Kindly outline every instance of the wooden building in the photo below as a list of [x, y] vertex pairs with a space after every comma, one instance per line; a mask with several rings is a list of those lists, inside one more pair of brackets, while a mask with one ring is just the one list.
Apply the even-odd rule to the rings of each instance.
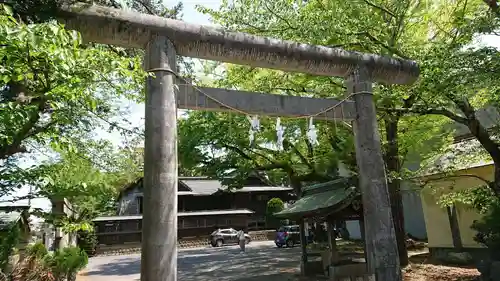
[[[220, 216], [222, 212], [228, 212], [232, 210], [247, 210], [253, 212], [248, 217], [248, 225], [245, 227], [249, 230], [253, 230], [270, 229], [278, 226], [272, 225], [267, 225], [265, 219], [267, 203], [270, 199], [276, 197], [281, 199], [286, 202], [294, 199], [293, 189], [288, 187], [283, 187], [271, 186], [257, 176], [248, 177], [242, 188], [228, 190], [220, 181], [203, 177], [179, 177], [178, 190], [178, 210], [180, 213], [197, 212], [204, 212], [208, 218], [214, 216]], [[118, 215], [121, 216], [141, 215], [144, 207], [143, 202], [142, 184], [142, 178], [123, 189], [118, 200]], [[230, 226], [235, 223], [224, 224]], [[217, 218], [209, 218], [213, 221]], [[231, 218], [225, 218], [226, 221]]]
[[[272, 198], [279, 198], [286, 202], [295, 199], [292, 188], [271, 186], [255, 175], [249, 178], [241, 189], [227, 189], [220, 181], [202, 177], [179, 177], [178, 188], [178, 238], [182, 240], [197, 237], [206, 237], [217, 228], [231, 228], [249, 230], [273, 229], [279, 226], [266, 223], [266, 214], [267, 202]], [[99, 244], [104, 245], [111, 245], [131, 243], [137, 243], [141, 241], [142, 229], [142, 215], [144, 206], [143, 201], [143, 179], [141, 178], [121, 190], [118, 200], [117, 216], [98, 217], [94, 221]]]

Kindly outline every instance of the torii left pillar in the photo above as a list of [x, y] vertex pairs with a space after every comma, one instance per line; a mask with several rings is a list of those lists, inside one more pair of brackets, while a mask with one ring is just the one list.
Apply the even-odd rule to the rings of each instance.
[[176, 58], [176, 51], [171, 41], [166, 36], [153, 35], [147, 46], [144, 61], [145, 70], [152, 75], [147, 77], [146, 85], [145, 114], [145, 136], [144, 173], [144, 200], [142, 232], [141, 269], [141, 281], [177, 281], [177, 192], [178, 178], [177, 145], [177, 88], [175, 84]]

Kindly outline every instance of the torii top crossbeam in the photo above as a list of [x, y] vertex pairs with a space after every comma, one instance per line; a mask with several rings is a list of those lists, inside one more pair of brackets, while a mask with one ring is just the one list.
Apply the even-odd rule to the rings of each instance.
[[131, 48], [144, 48], [151, 38], [152, 34], [164, 35], [174, 43], [178, 55], [184, 56], [280, 70], [306, 73], [316, 75], [346, 77], [355, 67], [364, 66], [370, 68], [373, 81], [383, 82], [389, 84], [411, 84], [418, 78], [419, 68], [416, 62], [412, 61], [348, 51], [338, 48], [331, 48], [262, 37], [236, 32], [230, 32], [217, 28], [188, 23], [181, 21], [143, 14], [131, 11], [81, 3], [70, 7], [64, 7], [62, 16], [68, 28], [78, 30], [86, 41], [114, 45]]

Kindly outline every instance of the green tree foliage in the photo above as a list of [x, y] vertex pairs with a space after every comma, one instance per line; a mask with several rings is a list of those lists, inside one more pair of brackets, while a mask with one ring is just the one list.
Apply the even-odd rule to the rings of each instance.
[[17, 223], [11, 223], [8, 225], [0, 232], [0, 272], [6, 272], [8, 268], [9, 264], [10, 258], [14, 253], [15, 248], [18, 246], [20, 235], [20, 231], [19, 227]]
[[80, 231], [76, 234], [78, 234], [77, 244], [79, 248], [81, 248], [88, 256], [92, 256], [94, 255], [96, 250], [96, 246], [98, 245], [98, 238], [95, 232], [96, 231]]
[[477, 232], [474, 238], [475, 241], [482, 244], [488, 248], [492, 259], [496, 261], [500, 260], [500, 219], [499, 221], [500, 213], [500, 204], [497, 199], [488, 206], [488, 213], [485, 214], [480, 220], [476, 221], [472, 224], [472, 229]]
[[230, 186], [239, 187], [251, 173], [258, 171], [267, 173], [271, 181], [277, 184], [285, 183], [294, 185], [296, 193], [300, 195], [300, 186], [302, 182], [315, 182], [328, 180], [337, 177], [337, 166], [339, 159], [352, 166], [355, 162], [353, 152], [352, 137], [348, 136], [345, 128], [333, 124], [317, 123], [319, 143], [316, 147], [310, 143], [305, 136], [307, 123], [305, 119], [299, 120], [282, 120], [282, 124], [286, 127], [286, 135], [290, 137], [284, 143], [283, 151], [277, 150], [274, 144], [276, 139], [275, 118], [261, 118], [261, 132], [257, 134], [254, 144], [249, 144], [248, 133], [249, 123], [245, 116], [230, 114], [206, 112], [191, 112], [187, 119], [180, 120], [179, 127], [179, 134], [181, 138], [180, 161], [187, 167], [191, 164], [196, 169], [207, 175], [219, 178]]
[[78, 145], [82, 146], [85, 140], [90, 138], [99, 125], [99, 120], [111, 118], [117, 111], [115, 104], [117, 99], [134, 95], [141, 90], [145, 75], [141, 69], [139, 59], [132, 57], [124, 57], [98, 46], [91, 48], [82, 44], [81, 39], [78, 33], [64, 30], [62, 26], [52, 22], [40, 24], [27, 25], [18, 21], [10, 14], [7, 6], [3, 5], [4, 11], [0, 16], [0, 57], [2, 61], [0, 68], [0, 150], [1, 170], [0, 179], [2, 196], [19, 187], [34, 181], [41, 175], [43, 169], [27, 170], [19, 168], [19, 164], [26, 152], [36, 152], [43, 147], [51, 147], [56, 150], [67, 151], [74, 151]]
[[[488, 32], [495, 28], [495, 21], [482, 1], [349, 1], [275, 1], [271, 2], [242, 0], [230, 2], [224, 0], [218, 11], [199, 7], [202, 12], [210, 14], [215, 22], [229, 29], [309, 43], [416, 60], [422, 64], [422, 73], [420, 81], [412, 86], [377, 85], [375, 89], [381, 132], [384, 137], [384, 151], [389, 180], [392, 207], [402, 264], [407, 264], [404, 242], [404, 234], [400, 188], [401, 180], [409, 175], [403, 165], [408, 162], [418, 162], [430, 155], [448, 140], [442, 127], [448, 120], [444, 118], [463, 110], [456, 101], [462, 100], [464, 95], [472, 96], [477, 93], [475, 85], [461, 83], [457, 84], [457, 80], [469, 77], [471, 70], [476, 78], [478, 69], [453, 67], [454, 61], [449, 57], [461, 57], [463, 61], [469, 54], [462, 48], [472, 42], [474, 34]], [[235, 67], [238, 71], [226, 71], [226, 82], [232, 86], [272, 92], [282, 88], [286, 94], [314, 94], [318, 96], [339, 96], [344, 94], [345, 90], [337, 79], [256, 69], [245, 67]], [[481, 74], [494, 73], [495, 67], [484, 59], [477, 67], [489, 70]], [[488, 92], [485, 102], [492, 96], [491, 87]], [[485, 85], [490, 78], [482, 79], [481, 85]], [[456, 77], [454, 81], [449, 80], [452, 76]], [[438, 114], [431, 118], [428, 114]]]
[[[66, 198], [70, 203], [66, 206], [70, 212], [69, 216], [60, 216], [38, 212], [37, 214], [43, 217], [48, 221], [63, 228], [67, 232], [75, 233], [79, 231], [93, 231], [91, 224], [92, 219], [100, 215], [113, 215], [116, 211], [116, 198], [122, 185], [129, 182], [128, 170], [121, 170], [109, 163], [110, 165], [96, 166], [89, 153], [70, 153], [60, 152], [60, 157], [55, 160], [48, 161], [32, 170], [41, 170], [36, 186], [32, 196], [37, 197], [43, 197], [58, 201]], [[105, 156], [113, 156], [113, 154], [105, 152]], [[99, 159], [104, 159], [104, 156], [100, 156]], [[115, 157], [110, 157], [111, 161]]]
[[64, 143], [65, 138], [76, 130], [82, 130], [96, 128], [91, 124], [96, 116], [112, 113], [110, 100], [139, 89], [145, 76], [141, 75], [139, 60], [124, 58], [97, 48], [82, 48], [81, 39], [77, 33], [64, 30], [62, 26], [52, 23], [32, 25], [27, 25], [16, 22], [14, 18], [4, 14], [1, 18], [0, 55], [2, 59], [2, 68], [0, 73], [1, 93], [1, 112], [0, 159], [5, 159], [17, 153], [26, 151], [24, 144], [30, 141], [57, 144]]

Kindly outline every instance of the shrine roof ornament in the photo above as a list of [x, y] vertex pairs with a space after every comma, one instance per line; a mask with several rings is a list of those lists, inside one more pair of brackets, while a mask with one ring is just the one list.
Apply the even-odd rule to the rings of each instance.
[[117, 9], [89, 4], [80, 3], [75, 5], [64, 7], [60, 18], [68, 28], [77, 30], [82, 34], [84, 41], [115, 45], [130, 48], [144, 48], [154, 34], [164, 35], [174, 43], [178, 55], [244, 65], [294, 72], [300, 72], [314, 75], [346, 77], [358, 66], [364, 66], [370, 68], [373, 80], [390, 84], [412, 84], [419, 77], [419, 68], [416, 62], [407, 60], [349, 51], [338, 48], [310, 45], [270, 38], [261, 37], [239, 32], [229, 32], [219, 28], [187, 23], [182, 21], [144, 14], [128, 10]]

